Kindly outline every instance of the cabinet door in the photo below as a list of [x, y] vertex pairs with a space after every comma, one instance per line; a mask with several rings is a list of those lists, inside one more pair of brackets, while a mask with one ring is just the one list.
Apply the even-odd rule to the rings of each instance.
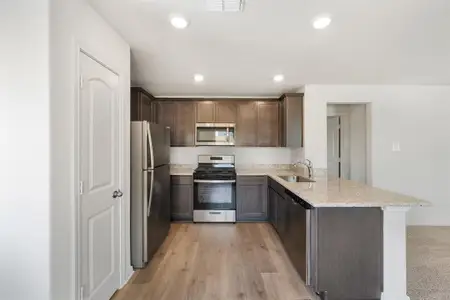
[[146, 121], [153, 122], [152, 113], [152, 97], [147, 94], [140, 88], [131, 88], [130, 98], [131, 104], [130, 102], [131, 116], [131, 121]]
[[268, 192], [269, 210], [269, 221], [274, 228], [277, 229], [277, 194], [272, 188], [268, 188]]
[[201, 123], [214, 123], [215, 121], [215, 103], [211, 101], [200, 101], [196, 103], [196, 122]]
[[195, 146], [195, 105], [193, 102], [185, 101], [177, 101], [176, 104], [176, 113], [175, 122], [175, 137], [174, 141], [171, 145], [178, 146]]
[[239, 185], [237, 192], [237, 221], [262, 221], [267, 220], [267, 204], [266, 185]]
[[288, 94], [283, 96], [282, 105], [283, 118], [282, 122], [283, 126], [283, 146], [292, 148], [296, 148], [303, 147], [303, 138], [304, 134], [303, 127], [303, 94]]
[[146, 120], [144, 121], [152, 122], [154, 121], [152, 115], [152, 102], [150, 98], [146, 94], [142, 93], [140, 93], [140, 102], [141, 106], [140, 116], [141, 120]]
[[215, 122], [224, 123], [236, 123], [237, 108], [235, 102], [224, 101], [220, 101], [215, 103]]
[[257, 146], [257, 102], [244, 102], [242, 103], [238, 103], [237, 115], [236, 126], [236, 146]]
[[170, 134], [171, 144], [172, 146], [175, 140], [175, 117], [176, 107], [174, 102], [170, 101], [160, 101], [156, 103], [156, 124], [160, 124], [171, 127], [170, 128]]
[[184, 184], [181, 185], [177, 184], [172, 184], [171, 191], [171, 216], [172, 220], [185, 221], [192, 221], [193, 217], [193, 186]]
[[257, 145], [261, 147], [275, 147], [280, 146], [279, 135], [279, 106], [278, 102], [258, 102], [258, 117], [257, 124], [258, 132]]

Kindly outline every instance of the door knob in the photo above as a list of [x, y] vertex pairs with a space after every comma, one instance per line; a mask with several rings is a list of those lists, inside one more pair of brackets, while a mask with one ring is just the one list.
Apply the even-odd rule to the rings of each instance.
[[123, 196], [123, 192], [119, 189], [119, 190], [114, 191], [112, 197], [114, 198], [121, 197]]

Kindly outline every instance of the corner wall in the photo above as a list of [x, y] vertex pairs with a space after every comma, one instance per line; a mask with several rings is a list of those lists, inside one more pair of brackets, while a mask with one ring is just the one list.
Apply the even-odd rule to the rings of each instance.
[[[408, 223], [412, 225], [450, 225], [450, 186], [447, 181], [450, 176], [450, 109], [450, 86], [377, 86], [307, 85], [305, 95], [305, 156], [311, 159], [316, 166], [326, 168], [327, 161], [326, 128], [327, 103], [370, 103], [367, 108], [371, 113], [368, 117], [368, 126], [372, 136], [368, 138], [369, 149], [367, 151], [371, 158], [368, 167], [372, 170], [368, 177], [373, 186], [417, 197], [432, 202], [433, 206], [429, 208], [414, 208], [408, 214]], [[401, 152], [392, 152], [392, 142], [399, 142]]]
[[0, 0], [0, 34], [1, 38], [0, 55], [0, 226], [0, 298], [11, 300], [50, 300], [50, 155], [49, 112], [50, 108], [49, 93], [50, 80], [49, 69], [49, 0]]
[[[51, 64], [51, 104], [50, 108], [51, 136], [51, 275], [52, 300], [72, 300], [79, 299], [78, 291], [75, 286], [77, 280], [75, 258], [76, 253], [75, 216], [77, 208], [76, 198], [78, 191], [78, 185], [76, 181], [78, 169], [78, 156], [75, 142], [75, 135], [77, 128], [77, 119], [75, 115], [79, 81], [77, 77], [78, 64], [77, 60], [78, 46], [119, 74], [123, 104], [123, 119], [116, 121], [123, 123], [124, 127], [122, 144], [124, 149], [122, 176], [124, 181], [121, 188], [126, 196], [122, 199], [124, 206], [123, 216], [128, 216], [129, 194], [129, 126], [130, 76], [130, 49], [128, 45], [88, 4], [86, 0], [71, 0], [59, 1], [53, 0], [51, 4], [50, 18], [51, 26], [50, 50]], [[129, 258], [129, 236], [123, 231], [122, 236], [125, 247], [121, 252], [125, 251]], [[133, 270], [128, 266], [122, 279], [126, 279]], [[129, 217], [123, 220], [129, 228]]]

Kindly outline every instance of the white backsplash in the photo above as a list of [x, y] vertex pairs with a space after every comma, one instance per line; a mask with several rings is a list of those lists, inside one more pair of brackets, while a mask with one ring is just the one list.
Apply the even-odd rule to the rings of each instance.
[[[297, 157], [303, 153], [302, 149], [277, 148], [249, 147], [171, 147], [171, 153], [170, 160], [171, 164], [197, 164], [197, 157], [201, 154], [213, 154], [217, 155], [221, 154], [226, 155], [236, 155], [236, 164], [242, 165], [259, 164], [289, 164], [294, 161], [298, 161]], [[295, 157], [291, 156], [295, 153]]]
[[305, 157], [304, 152], [304, 148], [294, 148], [296, 149], [291, 149], [291, 163], [295, 163], [300, 161], [304, 161]]

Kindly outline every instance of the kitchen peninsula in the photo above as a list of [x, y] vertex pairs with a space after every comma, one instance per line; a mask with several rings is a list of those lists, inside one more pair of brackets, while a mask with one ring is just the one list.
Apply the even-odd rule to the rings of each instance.
[[[362, 299], [407, 300], [406, 289], [406, 212], [412, 207], [429, 205], [429, 203], [418, 199], [351, 181], [339, 179], [329, 179], [325, 176], [313, 178], [311, 182], [306, 178], [300, 177], [301, 182], [292, 182], [285, 180], [283, 176], [299, 175], [299, 171], [259, 168], [252, 169], [236, 167], [238, 215], [242, 214], [239, 209], [258, 208], [261, 216], [253, 221], [269, 221], [277, 232], [295, 268], [312, 291], [321, 295], [325, 299]], [[173, 168], [172, 176], [180, 175], [189, 176], [189, 169], [181, 169]], [[248, 194], [257, 190], [266, 191], [263, 196], [253, 197]], [[261, 205], [238, 205], [246, 201], [260, 201]], [[243, 187], [248, 193], [239, 192]], [[260, 185], [252, 187], [252, 182]], [[256, 216], [248, 212], [244, 215]], [[246, 222], [253, 220], [237, 219]]]

